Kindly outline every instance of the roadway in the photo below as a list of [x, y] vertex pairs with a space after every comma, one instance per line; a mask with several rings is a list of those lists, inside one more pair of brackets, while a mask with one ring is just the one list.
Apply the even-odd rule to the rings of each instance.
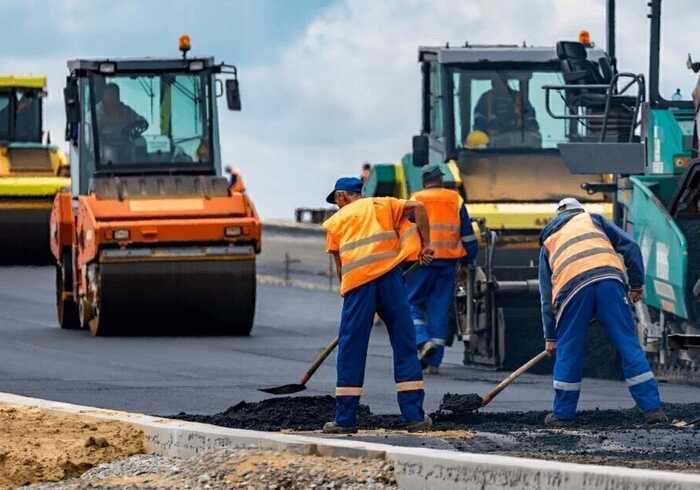
[[[53, 267], [0, 267], [0, 391], [94, 406], [165, 415], [179, 413], [215, 413], [243, 400], [257, 401], [269, 396], [257, 391], [257, 387], [295, 382], [319, 350], [335, 335], [341, 302], [336, 292], [328, 291], [327, 260], [322, 253], [322, 238], [301, 238], [271, 233], [266, 236], [266, 252], [260, 258], [261, 283], [258, 288], [256, 323], [251, 337], [136, 337], [94, 338], [86, 331], [60, 330], [55, 319]], [[461, 347], [448, 348], [446, 363], [442, 375], [427, 378], [427, 410], [435, 410], [444, 393], [485, 393], [504, 374], [460, 365]], [[374, 330], [368, 359], [364, 400], [375, 413], [396, 413], [389, 343], [385, 330], [379, 327]], [[551, 404], [551, 379], [546, 376], [526, 375], [491, 404], [490, 410], [546, 410]], [[585, 379], [581, 408], [619, 408], [633, 405], [623, 382]], [[334, 360], [332, 356], [316, 375], [303, 395], [332, 394], [335, 380]], [[271, 284], [270, 277], [284, 272], [284, 252], [306, 259], [292, 266], [291, 279], [314, 283], [313, 287], [301, 288]], [[698, 388], [680, 385], [662, 384], [664, 400], [671, 402], [697, 402]]]

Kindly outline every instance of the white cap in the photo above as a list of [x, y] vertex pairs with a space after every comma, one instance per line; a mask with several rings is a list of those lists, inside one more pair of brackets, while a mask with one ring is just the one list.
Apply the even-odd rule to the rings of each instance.
[[573, 210], [583, 210], [582, 204], [576, 199], [572, 197], [562, 199], [557, 206], [556, 214], [560, 214], [566, 211]]

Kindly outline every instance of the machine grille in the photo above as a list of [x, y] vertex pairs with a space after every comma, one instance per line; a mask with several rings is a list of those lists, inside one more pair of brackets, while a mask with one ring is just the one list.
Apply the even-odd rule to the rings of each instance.
[[48, 148], [9, 148], [10, 171], [15, 172], [52, 172], [50, 152]]

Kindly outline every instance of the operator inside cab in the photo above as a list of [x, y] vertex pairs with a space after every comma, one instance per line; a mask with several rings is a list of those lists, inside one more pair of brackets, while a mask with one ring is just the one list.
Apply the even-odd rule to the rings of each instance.
[[118, 140], [125, 143], [129, 141], [129, 132], [132, 128], [139, 127], [139, 134], [144, 132], [148, 127], [148, 123], [145, 118], [140, 115], [129, 106], [121, 101], [120, 94], [120, 89], [118, 85], [114, 83], [108, 83], [104, 85], [101, 101], [96, 105], [96, 109], [98, 125], [100, 129], [101, 137], [110, 140]]
[[[541, 146], [541, 138], [534, 108], [521, 91], [511, 88], [505, 75], [501, 73], [494, 73], [491, 79], [491, 88], [482, 94], [474, 108], [474, 118], [473, 131], [466, 136], [465, 146], [473, 148], [486, 146], [493, 147], [533, 146], [537, 147]], [[476, 138], [472, 133], [479, 135], [476, 144], [472, 141]], [[479, 132], [488, 137], [482, 137]]]

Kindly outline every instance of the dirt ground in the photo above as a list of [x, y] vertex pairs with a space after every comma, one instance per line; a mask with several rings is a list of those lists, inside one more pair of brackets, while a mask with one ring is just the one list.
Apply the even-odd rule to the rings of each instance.
[[11, 488], [29, 483], [47, 481], [57, 481], [78, 476], [98, 464], [144, 452], [144, 438], [142, 432], [128, 425], [115, 422], [99, 421], [90, 417], [62, 414], [34, 408], [9, 405], [0, 405], [0, 489]]
[[[700, 416], [700, 403], [682, 404], [666, 404], [665, 409], [671, 420], [669, 424], [650, 427], [645, 424], [642, 414], [637, 409], [580, 411], [574, 424], [565, 428], [555, 429], [544, 427], [543, 423], [546, 412], [540, 411], [518, 412], [481, 412], [473, 410], [475, 395], [447, 394], [443, 399], [440, 409], [431, 415], [435, 429], [430, 433], [415, 435], [403, 431], [401, 419], [395, 415], [374, 415], [367, 406], [361, 405], [358, 414], [360, 433], [350, 436], [355, 440], [468, 452], [499, 454], [563, 461], [692, 472], [700, 472], [700, 423], [686, 424]], [[311, 433], [316, 436], [323, 422], [334, 418], [335, 402], [332, 396], [286, 397], [272, 398], [255, 403], [242, 402], [221, 413], [210, 416], [179, 414], [176, 418], [230, 427], [272, 431], [291, 431]]]

